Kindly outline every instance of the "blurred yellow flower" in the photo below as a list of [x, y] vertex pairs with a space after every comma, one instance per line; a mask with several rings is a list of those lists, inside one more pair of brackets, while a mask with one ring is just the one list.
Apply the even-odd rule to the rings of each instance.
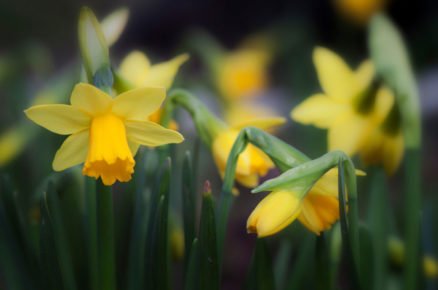
[[359, 152], [366, 163], [378, 163], [383, 162], [388, 172], [394, 172], [401, 160], [403, 151], [403, 139], [397, 125], [391, 125], [392, 129], [388, 130], [386, 124], [393, 120], [392, 111], [396, 110], [394, 94], [388, 89], [373, 82], [374, 68], [370, 61], [364, 61], [354, 73], [339, 56], [325, 48], [316, 48], [313, 56], [318, 76], [325, 94], [317, 94], [310, 97], [292, 110], [291, 116], [295, 121], [305, 124], [311, 124], [317, 127], [328, 130], [328, 143], [329, 151], [340, 150], [351, 156]]
[[[167, 90], [171, 87], [176, 74], [183, 63], [187, 61], [189, 57], [188, 54], [182, 54], [168, 61], [153, 65], [152, 66], [147, 56], [143, 53], [139, 51], [133, 51], [125, 57], [120, 66], [120, 75], [135, 88], [148, 87], [148, 86], [157, 87], [163, 87]], [[149, 116], [149, 120], [153, 122], [159, 123], [161, 118], [162, 110], [160, 109]], [[171, 121], [169, 128], [176, 130], [178, 127], [175, 121]]]
[[[253, 120], [252, 122], [242, 123], [239, 125], [222, 129], [214, 138], [212, 146], [213, 157], [222, 177], [223, 177], [225, 172], [227, 161], [233, 145], [239, 133], [240, 129], [249, 126], [257, 127], [263, 129], [268, 129], [286, 122], [284, 118], [269, 118], [265, 119]], [[255, 146], [249, 144], [244, 151], [239, 156], [236, 169], [236, 180], [241, 184], [247, 187], [254, 187], [258, 185], [259, 181], [259, 177], [266, 175], [269, 170], [274, 167], [273, 163], [268, 156]]]
[[268, 53], [258, 49], [244, 48], [225, 54], [221, 59], [218, 65], [216, 84], [221, 95], [228, 100], [233, 100], [245, 98], [252, 98], [265, 89], [268, 83], [268, 78], [267, 67], [270, 61], [270, 57]]
[[237, 101], [229, 104], [226, 109], [224, 114], [225, 120], [230, 126], [238, 126], [242, 127], [242, 120], [245, 120], [247, 122], [252, 123], [257, 120], [275, 117], [273, 116], [279, 115], [269, 107], [261, 105], [259, 105], [252, 101]]
[[339, 218], [339, 213], [337, 169], [331, 169], [319, 179], [309, 191], [303, 195], [297, 192], [282, 190], [270, 192], [257, 206], [253, 211], [247, 221], [247, 229], [249, 233], [255, 233], [260, 237], [264, 237], [272, 235], [280, 231], [297, 219], [308, 229], [318, 235], [322, 232], [330, 228]]
[[339, 11], [341, 13], [347, 18], [359, 24], [366, 24], [369, 20], [373, 14], [383, 9], [388, 1], [384, 0], [334, 0], [336, 7]]
[[37, 124], [55, 133], [63, 135], [70, 135], [64, 142], [56, 153], [53, 163], [54, 171], [60, 171], [84, 162], [83, 174], [97, 179], [100, 177], [105, 185], [112, 185], [116, 180], [124, 182], [129, 181], [134, 170], [135, 162], [133, 158], [140, 145], [155, 146], [171, 143], [179, 143], [183, 141], [182, 135], [175, 131], [163, 128], [155, 123], [143, 120], [159, 108], [165, 97], [165, 92], [163, 88], [146, 88], [130, 90], [119, 95], [114, 99], [110, 96], [92, 85], [81, 83], [75, 86], [70, 99], [71, 105], [57, 104], [33, 106], [25, 111], [27, 117]]

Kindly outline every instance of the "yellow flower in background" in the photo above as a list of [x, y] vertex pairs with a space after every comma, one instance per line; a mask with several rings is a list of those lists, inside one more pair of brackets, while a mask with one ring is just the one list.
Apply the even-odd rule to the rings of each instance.
[[[229, 104], [226, 109], [224, 114], [225, 120], [231, 127], [236, 126], [244, 127], [241, 125], [243, 124], [242, 120], [245, 120], [246, 123], [252, 124], [258, 120], [262, 120], [268, 118], [272, 118], [279, 115], [274, 110], [269, 107], [257, 104], [251, 101], [237, 101]], [[266, 128], [268, 131], [273, 128]]]
[[272, 235], [280, 231], [297, 219], [308, 229], [318, 235], [322, 232], [330, 228], [339, 218], [339, 213], [337, 169], [331, 169], [319, 179], [309, 191], [303, 195], [296, 192], [284, 190], [273, 191], [266, 196], [257, 206], [253, 211], [247, 221], [247, 229], [249, 233], [256, 233], [260, 238]]
[[[163, 87], [167, 90], [171, 87], [177, 72], [182, 64], [188, 60], [189, 56], [185, 54], [180, 55], [168, 61], [152, 65], [151, 65], [150, 61], [146, 55], [139, 51], [133, 51], [125, 57], [120, 66], [120, 75], [135, 88], [148, 87], [148, 86], [157, 87]], [[162, 110], [159, 109], [151, 115], [150, 114], [149, 120], [153, 122], [159, 123], [161, 118]], [[172, 129], [177, 129], [178, 127], [176, 123], [173, 120], [168, 127]]]
[[165, 88], [144, 88], [131, 90], [121, 94], [114, 98], [95, 87], [81, 82], [73, 90], [70, 101], [71, 105], [57, 104], [33, 106], [25, 111], [27, 117], [37, 124], [55, 133], [62, 135], [70, 135], [64, 142], [56, 153], [53, 163], [53, 170], [61, 171], [84, 162], [83, 174], [97, 179], [100, 177], [105, 185], [113, 185], [116, 180], [124, 182], [129, 181], [134, 170], [135, 162], [133, 158], [140, 145], [153, 146], [158, 146], [171, 143], [179, 143], [183, 141], [182, 135], [175, 131], [163, 128], [155, 123], [143, 119], [148, 116], [159, 108], [165, 97]]
[[251, 98], [255, 96], [266, 88], [268, 84], [268, 76], [267, 67], [270, 61], [270, 56], [267, 52], [257, 49], [244, 48], [225, 54], [221, 59], [217, 69], [216, 84], [219, 92], [225, 99], [229, 101], [246, 98]]
[[341, 150], [350, 156], [359, 153], [367, 163], [383, 162], [390, 173], [399, 166], [403, 150], [403, 138], [398, 136], [394, 137], [384, 132], [383, 128], [391, 111], [395, 105], [395, 97], [389, 89], [373, 82], [374, 74], [373, 65], [368, 61], [363, 62], [356, 71], [352, 71], [340, 57], [329, 50], [322, 48], [316, 48], [313, 56], [320, 83], [325, 94], [317, 94], [308, 98], [291, 111], [291, 116], [295, 121], [305, 124], [311, 124], [317, 127], [328, 130], [328, 143], [329, 151], [336, 150]]
[[373, 15], [377, 12], [381, 11], [385, 6], [387, 2], [386, 0], [334, 0], [335, 5], [339, 12], [347, 18], [359, 24], [366, 24]]
[[[213, 157], [222, 177], [223, 177], [225, 172], [227, 161], [233, 145], [239, 133], [240, 129], [249, 126], [257, 127], [263, 129], [268, 129], [283, 124], [286, 120], [283, 118], [271, 118], [269, 119], [263, 119], [255, 120], [232, 127], [229, 127], [221, 130], [215, 137], [212, 146]], [[259, 182], [259, 178], [267, 174], [274, 166], [269, 157], [259, 149], [253, 145], [249, 144], [244, 151], [239, 156], [236, 169], [236, 181], [247, 187], [253, 187], [257, 186]]]

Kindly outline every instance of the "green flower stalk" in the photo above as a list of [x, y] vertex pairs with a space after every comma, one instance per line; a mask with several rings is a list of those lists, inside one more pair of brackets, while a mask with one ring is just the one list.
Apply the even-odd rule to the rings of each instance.
[[419, 95], [415, 79], [402, 36], [393, 23], [384, 14], [374, 16], [369, 26], [369, 43], [371, 55], [376, 67], [377, 73], [391, 88], [395, 92], [397, 108], [400, 114], [399, 118], [406, 148], [405, 169], [405, 214], [405, 229], [406, 249], [405, 288], [410, 290], [417, 289], [419, 284], [420, 252], [420, 230], [421, 182], [421, 119]]

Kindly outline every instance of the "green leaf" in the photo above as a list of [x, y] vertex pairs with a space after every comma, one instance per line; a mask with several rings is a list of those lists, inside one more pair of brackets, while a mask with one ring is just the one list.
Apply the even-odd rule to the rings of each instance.
[[199, 238], [200, 258], [200, 289], [205, 290], [219, 290], [219, 276], [218, 251], [216, 235], [215, 207], [209, 182], [207, 180], [204, 187], [201, 218]]
[[250, 269], [247, 288], [249, 290], [274, 290], [275, 288], [274, 276], [270, 253], [265, 239], [257, 239], [252, 262]]
[[275, 282], [276, 288], [280, 290], [285, 288], [286, 277], [287, 273], [288, 266], [290, 262], [290, 258], [292, 251], [292, 247], [291, 242], [285, 239], [283, 240], [282, 240], [277, 254], [275, 260], [274, 264]]
[[147, 155], [145, 150], [140, 150], [136, 158], [136, 170], [134, 174], [133, 181], [135, 184], [135, 201], [131, 232], [129, 244], [129, 252], [127, 274], [127, 289], [134, 290], [143, 289], [144, 279], [143, 281], [145, 262], [144, 260], [145, 256], [145, 250], [149, 220], [148, 209], [148, 198], [145, 191], [145, 187], [146, 181], [145, 182], [146, 172], [145, 165], [147, 162]]
[[184, 289], [187, 290], [195, 290], [199, 289], [199, 276], [200, 278], [199, 271], [200, 271], [199, 266], [199, 262], [200, 258], [199, 253], [199, 243], [197, 238], [196, 237], [193, 241], [191, 248], [186, 270], [185, 277]]
[[50, 222], [52, 226], [55, 247], [57, 254], [59, 264], [63, 287], [63, 289], [68, 290], [73, 290], [77, 289], [76, 282], [73, 270], [73, 266], [69, 242], [66, 235], [64, 223], [62, 218], [60, 204], [58, 194], [55, 190], [55, 185], [50, 181], [47, 188], [47, 192], [45, 195], [46, 203], [50, 217]]
[[98, 253], [98, 236], [97, 213], [97, 201], [96, 182], [92, 179], [86, 176], [85, 177], [85, 211], [84, 224], [86, 235], [86, 239], [88, 259], [89, 283], [90, 289], [98, 289], [99, 281]]
[[289, 278], [287, 282], [287, 290], [296, 290], [308, 288], [313, 288], [308, 286], [308, 281], [305, 281], [305, 276], [313, 272], [313, 263], [315, 256], [315, 245], [316, 239], [314, 235], [308, 235], [307, 238], [302, 241], [299, 248], [298, 255], [290, 273]]
[[197, 209], [196, 202], [196, 198], [195, 179], [194, 172], [192, 166], [192, 159], [190, 153], [187, 151], [183, 161], [182, 175], [183, 173], [182, 182], [182, 199], [183, 209], [184, 231], [185, 255], [185, 264], [187, 268], [189, 260], [191, 256], [190, 251], [193, 246], [192, 242], [195, 238], [195, 231], [196, 209]]
[[374, 273], [373, 285], [372, 289], [378, 290], [381, 289], [387, 289], [387, 284], [388, 264], [387, 259], [388, 255], [387, 246], [388, 241], [389, 221], [390, 220], [389, 211], [388, 192], [386, 187], [385, 174], [382, 168], [373, 168], [370, 173], [371, 184], [370, 185], [370, 197], [368, 213], [368, 223], [370, 227], [372, 243], [373, 243], [373, 253], [372, 255], [374, 263], [371, 267]]

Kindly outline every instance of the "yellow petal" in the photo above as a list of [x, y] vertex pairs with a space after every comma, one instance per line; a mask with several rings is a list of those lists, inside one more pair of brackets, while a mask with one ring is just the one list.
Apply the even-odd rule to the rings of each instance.
[[383, 154], [382, 152], [384, 167], [388, 175], [390, 175], [394, 173], [400, 165], [403, 158], [404, 148], [404, 141], [403, 134], [400, 132], [394, 136], [389, 136], [385, 137], [384, 141]]
[[164, 100], [165, 96], [165, 92], [164, 88], [158, 87], [149, 87], [145, 88], [134, 89], [117, 96], [114, 100], [112, 111], [115, 114], [129, 120], [144, 120], [151, 114], [158, 110]]
[[132, 51], [129, 55], [125, 57], [120, 66], [120, 74], [127, 80], [132, 83], [137, 87], [143, 86], [143, 80], [149, 70], [150, 66], [150, 62], [146, 55], [139, 51]]
[[247, 231], [253, 233], [257, 233], [258, 237], [265, 237], [276, 233], [283, 229], [295, 220], [300, 213], [301, 205], [301, 201], [293, 192], [281, 191], [274, 191], [265, 197], [257, 206], [251, 214], [247, 222]]
[[164, 62], [151, 66], [147, 74], [142, 81], [142, 86], [155, 86], [164, 87], [168, 90], [172, 84], [176, 74], [179, 68], [183, 63], [187, 61], [189, 57], [188, 54], [183, 54], [176, 57], [171, 60]]
[[321, 94], [317, 94], [308, 98], [292, 110], [291, 114], [291, 118], [296, 121], [303, 124], [311, 124], [320, 128], [329, 128], [332, 124], [336, 122], [338, 118], [346, 113], [350, 111], [348, 105], [338, 102], [326, 96]]
[[140, 147], [140, 144], [136, 143], [137, 142], [129, 141], [128, 139], [128, 145], [132, 154], [132, 156], [135, 156], [138, 151]]
[[260, 129], [265, 130], [278, 126], [282, 125], [286, 123], [286, 119], [282, 117], [274, 117], [270, 118], [260, 118], [241, 122], [232, 127], [237, 130], [238, 130], [242, 129], [246, 127], [255, 127]]
[[63, 143], [56, 153], [53, 162], [52, 166], [55, 171], [61, 171], [84, 162], [87, 156], [89, 139], [89, 130], [84, 130], [68, 137]]
[[319, 47], [314, 50], [313, 59], [317, 72], [320, 83], [325, 93], [330, 97], [343, 102], [349, 102], [359, 93], [358, 88], [359, 87], [354, 73], [342, 59], [338, 55], [331, 51], [321, 47]]
[[372, 62], [369, 60], [364, 60], [359, 66], [356, 72], [355, 71], [356, 78], [358, 82], [361, 86], [362, 90], [369, 86], [373, 80], [375, 72], [374, 66]]
[[89, 84], [83, 83], [78, 83], [75, 87], [72, 93], [70, 101], [72, 106], [80, 109], [94, 116], [104, 113], [108, 111], [112, 103], [112, 99], [109, 95], [95, 87]]
[[330, 128], [328, 136], [329, 147], [329, 151], [338, 150], [344, 151], [348, 155], [350, 156], [358, 152], [364, 145], [367, 141], [370, 134], [374, 128], [368, 119], [362, 117], [354, 114], [349, 114], [351, 115], [347, 116], [342, 120], [340, 120], [334, 125]]
[[373, 114], [373, 119], [374, 117], [376, 123], [380, 125], [385, 119], [388, 115], [391, 109], [395, 102], [395, 97], [391, 90], [390, 89], [386, 87], [382, 87], [382, 88], [378, 90], [374, 107]]
[[306, 196], [302, 202], [302, 208], [301, 213], [299, 217], [300, 222], [310, 230], [315, 233], [319, 235], [323, 231], [329, 229], [333, 223], [339, 219], [339, 203], [336, 197], [309, 193]]
[[252, 188], [256, 187], [259, 183], [259, 176], [256, 174], [242, 175], [236, 174], [236, 178], [237, 182], [244, 186], [248, 188]]
[[90, 122], [90, 117], [82, 111], [72, 106], [60, 104], [55, 104], [51, 105], [42, 105], [34, 106], [26, 110], [25, 113], [28, 118], [37, 124], [57, 134], [66, 135], [75, 133], [88, 127]]
[[181, 143], [184, 139], [182, 135], [179, 132], [167, 129], [155, 123], [148, 121], [126, 121], [126, 126], [128, 141], [135, 142], [142, 145], [149, 146], [153, 147], [171, 143]]

